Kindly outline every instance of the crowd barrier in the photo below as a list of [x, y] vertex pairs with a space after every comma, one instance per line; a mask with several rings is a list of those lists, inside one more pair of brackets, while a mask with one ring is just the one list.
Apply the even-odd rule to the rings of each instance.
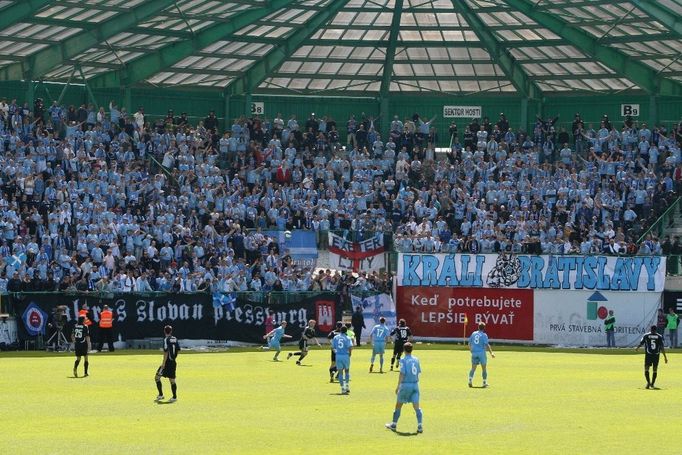
[[[597, 347], [606, 344], [604, 320], [612, 310], [616, 318], [616, 344], [620, 347], [634, 346], [652, 324], [657, 324], [657, 309], [682, 311], [682, 292], [666, 291], [565, 290], [482, 287], [396, 286], [395, 301], [390, 295], [370, 292], [351, 296], [353, 307], [362, 306], [368, 331], [382, 315], [392, 327], [397, 319], [404, 318], [418, 339], [437, 341], [459, 341], [475, 330], [479, 322], [486, 322], [488, 334], [496, 341], [530, 344]], [[273, 312], [276, 324], [288, 321], [287, 333], [296, 339], [309, 319], [317, 319], [317, 336], [326, 336], [337, 320], [348, 320], [350, 305], [344, 306], [338, 293], [331, 292], [303, 292], [299, 293], [241, 293], [221, 298], [207, 294], [168, 294], [162, 293], [97, 295], [90, 293], [17, 293], [3, 296], [3, 303], [18, 324], [11, 324], [21, 347], [30, 344], [41, 334], [41, 340], [46, 340], [54, 333], [50, 326], [55, 320], [55, 308], [62, 306], [67, 324], [67, 334], [83, 304], [87, 304], [93, 324], [93, 338], [97, 341], [97, 327], [102, 309], [106, 304], [113, 310], [115, 338], [124, 341], [161, 338], [163, 325], [171, 324], [181, 339], [224, 341], [243, 343], [261, 343], [266, 330], [265, 319], [269, 309]]]

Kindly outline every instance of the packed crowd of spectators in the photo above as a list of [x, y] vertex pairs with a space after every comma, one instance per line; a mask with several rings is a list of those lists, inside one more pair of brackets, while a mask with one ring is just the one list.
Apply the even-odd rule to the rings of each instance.
[[266, 230], [315, 229], [323, 245], [328, 230], [337, 230], [357, 238], [380, 230], [398, 251], [486, 252], [660, 254], [662, 245], [653, 235], [637, 245], [635, 241], [677, 195], [682, 176], [680, 153], [682, 122], [668, 131], [627, 120], [617, 127], [605, 116], [598, 131], [576, 118], [570, 135], [563, 129], [555, 130], [556, 119], [539, 119], [531, 133], [513, 129], [502, 113], [498, 122], [472, 120], [461, 135], [453, 122], [448, 133], [453, 145], [442, 159], [435, 154], [438, 136], [431, 120], [416, 114], [406, 119], [394, 118], [386, 135], [381, 136], [376, 119], [363, 114], [338, 124], [333, 118], [311, 116], [300, 124], [296, 117], [238, 117], [223, 131], [214, 112], [195, 124], [184, 114], [150, 118], [141, 107], [131, 115], [112, 101], [108, 107], [70, 106], [17, 105], [16, 100], [0, 100], [0, 291], [36, 290], [217, 292], [283, 290], [355, 289], [364, 291], [388, 287], [386, 274], [336, 274], [300, 265]]

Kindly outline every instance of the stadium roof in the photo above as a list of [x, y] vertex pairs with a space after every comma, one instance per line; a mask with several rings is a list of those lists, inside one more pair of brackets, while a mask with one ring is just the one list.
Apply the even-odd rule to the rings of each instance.
[[538, 98], [544, 93], [569, 92], [610, 93], [637, 89], [653, 95], [682, 95], [682, 0], [200, 0], [0, 0], [0, 80], [86, 81], [91, 88], [146, 86], [213, 87], [232, 95], [259, 93], [335, 95], [360, 93], [381, 96], [398, 93], [516, 93], [529, 98]]

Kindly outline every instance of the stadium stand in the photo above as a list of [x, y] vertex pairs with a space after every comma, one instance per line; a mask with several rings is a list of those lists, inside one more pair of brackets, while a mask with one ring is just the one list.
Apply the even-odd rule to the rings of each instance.
[[[640, 244], [635, 241], [679, 195], [682, 170], [680, 159], [682, 124], [651, 129], [628, 118], [620, 125], [604, 117], [598, 130], [575, 116], [571, 132], [555, 129], [556, 118], [538, 119], [531, 134], [512, 128], [503, 113], [495, 123], [486, 118], [450, 127], [451, 148], [436, 154], [437, 132], [429, 120], [417, 114], [400, 121], [396, 115], [384, 142], [371, 116], [353, 116], [341, 124], [330, 117], [312, 115], [300, 125], [296, 118], [240, 116], [221, 134], [214, 112], [194, 124], [184, 115], [149, 118], [141, 106], [132, 116], [113, 102], [107, 108], [90, 105], [44, 107], [38, 98], [33, 106], [3, 99], [0, 103], [0, 134], [2, 261], [1, 291], [59, 290], [215, 292], [285, 290], [336, 289], [347, 278], [297, 266], [263, 230], [308, 229], [324, 234], [332, 229], [360, 239], [368, 233], [383, 232], [397, 251], [565, 254], [662, 254], [661, 240], [650, 234]], [[350, 281], [361, 289], [388, 288], [386, 275], [373, 274]], [[347, 139], [342, 147], [339, 128]]]

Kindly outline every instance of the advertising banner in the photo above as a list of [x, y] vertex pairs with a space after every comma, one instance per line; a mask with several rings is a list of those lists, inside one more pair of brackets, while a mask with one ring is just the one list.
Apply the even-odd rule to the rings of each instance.
[[609, 256], [568, 256], [492, 254], [440, 254], [400, 253], [398, 261], [397, 286], [464, 287], [573, 290], [628, 291], [649, 291], [662, 292], [665, 284], [666, 262], [662, 257], [654, 256], [619, 257]]
[[448, 288], [420, 287], [397, 287], [396, 295], [397, 318], [405, 318], [414, 336], [422, 338], [443, 339], [461, 338], [468, 335], [476, 329], [479, 322], [484, 322], [491, 338], [508, 341], [533, 341], [534, 295], [532, 290], [522, 289]]
[[378, 294], [370, 296], [359, 296], [351, 294], [352, 308], [362, 307], [366, 329], [362, 333], [362, 341], [367, 340], [374, 325], [379, 324], [380, 317], [385, 317], [385, 324], [391, 329], [397, 325], [396, 316], [396, 308], [394, 300], [390, 294]]
[[357, 272], [360, 271], [373, 271], [385, 268], [385, 256], [384, 239], [382, 233], [378, 233], [369, 239], [358, 242], [352, 242], [330, 232], [329, 235], [329, 259], [330, 267], [334, 269]]
[[[95, 340], [97, 340], [97, 327], [103, 306], [107, 304], [114, 313], [113, 329], [123, 340], [162, 337], [164, 325], [169, 324], [174, 327], [174, 334], [181, 339], [218, 340], [257, 343], [262, 343], [265, 330], [265, 321], [268, 309], [274, 311], [276, 324], [288, 321], [286, 333], [298, 340], [309, 319], [317, 319], [318, 335], [323, 336], [334, 327], [335, 321], [341, 319], [341, 308], [337, 294], [330, 292], [287, 294], [287, 301], [280, 303], [276, 298], [270, 299], [266, 293], [236, 294], [236, 302], [229, 298], [225, 305], [215, 305], [215, 297], [209, 294], [110, 294], [105, 298], [84, 294], [14, 294], [10, 296], [12, 306], [18, 314], [24, 314], [28, 308], [32, 315], [38, 309], [50, 316], [57, 305], [65, 305], [69, 331], [82, 304], [86, 303], [89, 308], [89, 316], [93, 323]], [[20, 334], [23, 338], [34, 333], [39, 324], [31, 323], [32, 332], [27, 331], [28, 326]]]
[[546, 344], [572, 346], [606, 346], [605, 320], [611, 310], [616, 319], [615, 328], [616, 347], [632, 347], [638, 344], [642, 336], [656, 321], [657, 310], [661, 304], [661, 293], [649, 292], [627, 293], [608, 291], [579, 291], [568, 293], [552, 291], [535, 291], [534, 341], [538, 344]]

